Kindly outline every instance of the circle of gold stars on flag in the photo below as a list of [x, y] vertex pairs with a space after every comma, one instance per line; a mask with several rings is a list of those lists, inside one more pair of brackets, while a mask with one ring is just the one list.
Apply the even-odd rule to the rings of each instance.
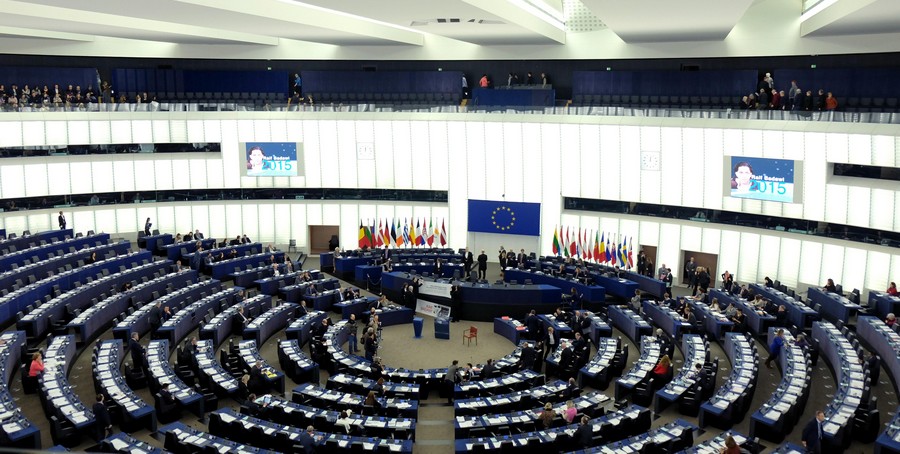
[[504, 206], [500, 206], [492, 211], [491, 219], [492, 223], [497, 230], [504, 231], [511, 230], [515, 224], [516, 218], [514, 211], [510, 207]]

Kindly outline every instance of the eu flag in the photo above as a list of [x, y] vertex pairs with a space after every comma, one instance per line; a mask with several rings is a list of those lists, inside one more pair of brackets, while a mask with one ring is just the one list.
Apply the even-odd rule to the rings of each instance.
[[540, 203], [524, 203], [500, 201], [477, 200], [469, 199], [468, 204], [468, 231], [475, 232], [540, 236]]

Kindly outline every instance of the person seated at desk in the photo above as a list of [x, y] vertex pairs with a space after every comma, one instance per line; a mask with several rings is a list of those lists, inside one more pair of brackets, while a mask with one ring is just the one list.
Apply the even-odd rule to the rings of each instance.
[[169, 383], [162, 383], [159, 392], [161, 398], [164, 403], [170, 405], [174, 405], [176, 402], [175, 398], [172, 394], [168, 389], [170, 385]]
[[554, 276], [559, 277], [564, 277], [566, 274], [566, 266], [563, 262], [563, 264], [560, 264], [559, 268], [553, 271]]
[[751, 298], [752, 294], [750, 289], [745, 285], [741, 285], [739, 295], [742, 298], [748, 300]]
[[97, 262], [98, 261], [96, 252], [92, 252], [90, 256], [86, 261], [87, 264], [93, 264]]
[[833, 281], [833, 279], [829, 278], [826, 283], [823, 287], [822, 289], [827, 292], [834, 293], [836, 293], [836, 287]]
[[311, 329], [311, 337], [322, 337], [327, 332], [328, 326], [328, 322], [329, 318], [327, 316], [320, 324], [314, 325]]
[[485, 365], [481, 368], [480, 375], [481, 380], [486, 380], [494, 377], [495, 375], [496, 369], [491, 358], [487, 358]]
[[574, 400], [566, 400], [566, 407], [563, 412], [563, 417], [567, 424], [572, 424], [576, 415], [577, 415], [578, 411], [574, 404]]
[[785, 305], [779, 305], [774, 315], [776, 319], [775, 326], [786, 326], [787, 313]]
[[350, 434], [351, 430], [352, 421], [353, 421], [350, 417], [353, 410], [347, 409], [341, 411], [335, 423], [335, 427], [343, 427], [346, 434]]
[[766, 289], [767, 288], [772, 288], [774, 287], [774, 283], [767, 275], [764, 279]]
[[746, 332], [746, 319], [741, 308], [737, 308], [735, 314], [730, 319], [733, 323], [733, 332]]
[[239, 240], [238, 244], [251, 244], [252, 242], [250, 238], [245, 234], [243, 234], [243, 235]]
[[664, 354], [659, 361], [652, 371], [650, 377], [657, 380], [657, 383], [661, 385], [663, 380], [667, 379], [672, 367], [671, 359], [668, 354]]
[[297, 318], [305, 316], [309, 313], [309, 311], [306, 305], [306, 300], [300, 300], [300, 304], [298, 308], [297, 309]]
[[689, 371], [686, 375], [686, 379], [691, 380], [698, 382], [702, 371], [703, 367], [701, 363], [696, 363], [693, 369]]
[[175, 243], [179, 243], [183, 241], [182, 235], [179, 233], [175, 235], [174, 241]]
[[691, 325], [692, 329], [696, 328], [697, 322], [696, 316], [694, 315], [692, 310], [690, 306], [685, 306], [683, 317], [685, 321]]
[[230, 247], [231, 246], [236, 246], [241, 244], [242, 242], [241, 236], [239, 235], [234, 239], [229, 242]]
[[42, 354], [39, 352], [35, 352], [32, 356], [31, 364], [29, 368], [28, 377], [37, 378], [40, 374], [44, 372], [45, 368], [42, 358]]
[[585, 278], [587, 274], [580, 266], [576, 266], [573, 276], [573, 279], [577, 281], [581, 281]]
[[733, 436], [728, 435], [725, 441], [725, 445], [721, 452], [723, 454], [740, 454], [742, 451], [740, 447], [737, 443]]
[[318, 296], [319, 293], [317, 287], [316, 289], [316, 284], [308, 284], [306, 288], [304, 294], [304, 296], [313, 297]]
[[553, 409], [552, 403], [547, 402], [544, 406], [542, 411], [539, 414], [537, 419], [541, 424], [543, 429], [548, 429], [552, 427], [553, 421], [556, 417], [556, 413]]
[[670, 308], [674, 310], [678, 310], [677, 308], [679, 304], [678, 300], [672, 297], [671, 293], [667, 292], [665, 292], [663, 300], [663, 304]]
[[776, 303], [771, 300], [766, 299], [765, 301], [764, 310], [767, 314], [774, 315], [778, 312], [779, 307]]
[[373, 358], [370, 366], [369, 377], [373, 380], [382, 380], [382, 385], [383, 383], [384, 368], [381, 362], [381, 358]]
[[370, 303], [369, 306], [370, 311], [375, 311], [384, 309], [388, 306], [389, 302], [386, 297], [383, 293], [378, 299]]
[[885, 320], [885, 324], [889, 327], [893, 327], [896, 322], [896, 317], [894, 313], [888, 313]]
[[304, 271], [297, 276], [297, 283], [303, 283], [312, 281], [312, 277], [310, 273], [308, 271]]
[[277, 263], [272, 263], [271, 268], [272, 272], [272, 276], [275, 277], [280, 276], [281, 274], [279, 267]]
[[343, 300], [347, 301], [356, 299], [360, 297], [359, 289], [355, 289], [351, 287], [349, 287], [344, 290], [343, 295]]
[[635, 313], [639, 314], [642, 312], [641, 295], [641, 291], [636, 289], [634, 295], [630, 301], [630, 307]]
[[197, 353], [197, 343], [198, 341], [196, 337], [192, 337], [190, 341], [186, 341], [181, 349], [178, 350], [177, 355], [177, 361], [179, 366], [190, 365], [192, 368], [196, 366], [195, 354]]
[[887, 294], [893, 296], [898, 296], [898, 292], [897, 285], [895, 282], [891, 282], [887, 290], [886, 291]]
[[570, 377], [567, 382], [566, 386], [561, 393], [562, 397], [568, 399], [572, 399], [578, 397], [581, 393], [581, 389], [577, 385], [576, 381], [574, 377]]
[[371, 390], [367, 395], [364, 402], [364, 406], [376, 408], [381, 408], [382, 405], [379, 399], [378, 399], [374, 390]]

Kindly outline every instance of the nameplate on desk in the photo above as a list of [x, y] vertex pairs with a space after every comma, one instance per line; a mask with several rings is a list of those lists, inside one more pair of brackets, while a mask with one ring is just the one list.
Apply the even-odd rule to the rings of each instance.
[[442, 297], [450, 299], [451, 284], [447, 283], [435, 282], [427, 282], [423, 282], [419, 289], [419, 293], [425, 295]]

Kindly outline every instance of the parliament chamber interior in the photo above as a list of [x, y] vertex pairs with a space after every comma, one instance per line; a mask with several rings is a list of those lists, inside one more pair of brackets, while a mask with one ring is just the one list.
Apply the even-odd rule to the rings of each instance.
[[900, 84], [900, 8], [889, 0], [686, 0], [681, 2], [585, 0], [327, 2], [323, 0], [232, 2], [165, 0], [156, 2], [10, 1], [0, 22], [0, 359], [0, 452], [245, 453], [469, 453], [900, 453], [900, 293]]

